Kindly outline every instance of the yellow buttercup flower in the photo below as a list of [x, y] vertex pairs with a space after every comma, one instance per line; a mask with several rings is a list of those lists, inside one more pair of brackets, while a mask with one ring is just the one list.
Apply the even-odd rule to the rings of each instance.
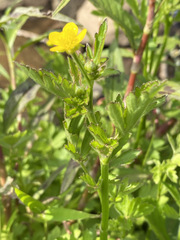
[[62, 32], [51, 32], [49, 35], [49, 41], [46, 43], [50, 46], [56, 45], [54, 47], [50, 48], [50, 51], [55, 52], [65, 52], [69, 54], [71, 54], [75, 52], [76, 50], [80, 48], [80, 42], [82, 41], [86, 34], [87, 30], [85, 29], [83, 29], [78, 35], [78, 28], [76, 24], [72, 22], [66, 24], [63, 29]]

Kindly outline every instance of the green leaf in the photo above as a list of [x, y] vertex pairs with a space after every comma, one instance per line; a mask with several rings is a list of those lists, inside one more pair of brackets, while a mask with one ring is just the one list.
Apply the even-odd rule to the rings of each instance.
[[149, 215], [148, 215], [145, 217], [147, 221], [150, 226], [150, 227], [157, 236], [159, 240], [170, 240], [170, 237], [168, 236], [167, 229], [165, 223], [165, 221], [158, 207], [156, 207], [156, 209]]
[[48, 121], [52, 113], [50, 110], [56, 99], [57, 98], [53, 95], [51, 95], [48, 99], [39, 109], [34, 118], [33, 117], [30, 123], [30, 128], [36, 127], [39, 123], [41, 120], [48, 119]]
[[39, 88], [39, 85], [35, 84], [32, 80], [29, 79], [27, 80], [16, 88], [11, 94], [7, 102], [6, 103], [4, 112], [3, 117], [3, 121], [4, 131], [6, 132], [16, 118], [16, 117], [24, 108], [30, 101], [34, 99]]
[[78, 163], [71, 159], [72, 160], [70, 160], [65, 173], [61, 186], [60, 194], [61, 192], [61, 194], [67, 190], [71, 185], [74, 180], [75, 177], [80, 167], [80, 165]]
[[113, 123], [118, 129], [122, 136], [123, 135], [125, 134], [125, 130], [126, 126], [124, 118], [124, 110], [125, 112], [124, 107], [122, 101], [120, 102], [114, 102], [109, 104], [107, 109], [111, 120]]
[[93, 53], [91, 48], [87, 42], [86, 47], [87, 56], [89, 59], [93, 59]]
[[84, 136], [84, 137], [82, 141], [81, 148], [81, 154], [82, 156], [86, 156], [89, 152], [91, 148], [90, 143], [91, 142], [93, 138], [89, 131], [87, 129]]
[[106, 133], [102, 128], [101, 126], [97, 124], [98, 125], [96, 125], [92, 123], [92, 124], [89, 125], [88, 128], [91, 133], [97, 141], [101, 144], [110, 144], [111, 140], [109, 139], [108, 138]]
[[164, 183], [164, 184], [171, 195], [174, 199], [177, 205], [180, 207], [180, 193], [177, 187], [178, 186], [172, 183]]
[[87, 174], [83, 174], [80, 178], [89, 186], [93, 188], [96, 187], [96, 183], [95, 182], [91, 176]]
[[58, 239], [58, 238], [61, 234], [61, 230], [59, 226], [55, 226], [49, 233], [48, 231], [48, 236], [47, 240], [53, 240]]
[[116, 76], [118, 75], [119, 77], [120, 73], [118, 70], [117, 70], [110, 68], [106, 68], [100, 76], [100, 77], [104, 77], [103, 78], [105, 77]]
[[54, 16], [53, 16], [50, 14], [45, 13], [40, 11], [41, 10], [37, 7], [16, 7], [12, 13], [12, 14], [7, 15], [3, 15], [0, 19], [0, 26], [7, 24], [12, 21], [15, 20], [13, 21], [17, 20], [22, 17], [28, 17], [45, 18], [52, 19], [57, 21], [66, 22], [74, 22], [78, 23], [75, 20], [69, 17], [62, 14], [58, 13]]
[[52, 14], [53, 18], [57, 13], [61, 11], [61, 9], [62, 9], [71, 1], [69, 0], [61, 0], [61, 1], [53, 12]]
[[27, 194], [17, 188], [15, 188], [15, 192], [17, 196], [23, 204], [30, 208], [31, 211], [35, 213], [39, 213], [43, 212], [46, 208], [46, 206], [40, 202], [41, 201], [36, 200]]
[[99, 29], [99, 33], [96, 33], [95, 36], [94, 52], [94, 62], [96, 65], [99, 64], [101, 56], [102, 51], [104, 46], [105, 38], [107, 30], [107, 20], [104, 20]]
[[68, 56], [68, 61], [70, 74], [73, 81], [74, 82], [79, 85], [81, 78], [81, 73], [78, 68], [74, 61], [70, 58]]
[[179, 83], [177, 82], [172, 81], [168, 81], [162, 91], [163, 91], [164, 94], [168, 94], [168, 97], [171, 99], [175, 99], [179, 101], [180, 101], [180, 94]]
[[121, 155], [116, 158], [113, 158], [111, 162], [110, 161], [110, 166], [114, 166], [118, 164], [122, 165], [123, 164], [128, 164], [132, 163], [135, 159], [141, 152], [140, 150], [130, 150], [126, 151], [120, 154]]
[[108, 16], [109, 17], [113, 20], [122, 28], [126, 35], [133, 49], [136, 49], [135, 40], [142, 32], [142, 31], [137, 23], [137, 22], [131, 14], [124, 10], [120, 1], [114, 0], [90, 0], [104, 16]]
[[14, 19], [8, 24], [4, 26], [4, 30], [9, 49], [11, 49], [13, 46], [15, 40], [17, 36], [17, 32], [24, 24], [28, 18], [27, 16], [23, 15], [21, 15], [18, 19]]
[[20, 69], [26, 73], [28, 77], [29, 77], [48, 91], [52, 93], [57, 96], [64, 98], [69, 96], [73, 91], [74, 94], [74, 86], [67, 81], [69, 80], [63, 79], [59, 76], [57, 77], [51, 72], [46, 71], [48, 70], [40, 70], [42, 69], [37, 70], [25, 65], [20, 64], [16, 62], [16, 63]]
[[175, 143], [172, 137], [168, 134], [167, 135], [168, 141], [172, 149], [172, 150], [174, 154], [176, 152], [176, 148]]
[[39, 196], [41, 196], [52, 183], [64, 168], [65, 166], [63, 165], [61, 166], [51, 173], [51, 174], [43, 184], [42, 182], [42, 185], [40, 187], [33, 196], [35, 198], [39, 198]]
[[96, 218], [100, 216], [96, 215], [95, 215], [84, 212], [71, 209], [60, 207], [58, 208], [52, 208], [47, 210], [42, 214], [40, 216], [43, 221], [60, 222], [64, 221], [77, 220], [87, 219], [92, 218]]
[[147, 199], [143, 199], [136, 197], [138, 198], [134, 198], [131, 202], [128, 209], [129, 216], [133, 218], [138, 218], [142, 216], [149, 216], [147, 215], [151, 214], [155, 207], [152, 201]]
[[167, 217], [173, 219], [177, 219], [178, 221], [179, 217], [179, 214], [178, 213], [174, 208], [167, 204], [165, 204], [162, 209], [164, 213], [166, 216]]
[[19, 47], [16, 51], [14, 55], [14, 59], [13, 57], [14, 61], [20, 53], [26, 48], [41, 41], [42, 40], [46, 37], [47, 37], [47, 33], [45, 34], [39, 35], [34, 37], [31, 39], [27, 41]]
[[138, 197], [136, 198], [132, 198], [128, 195], [125, 195], [122, 201], [116, 204], [115, 205], [115, 206], [120, 213], [126, 218], [135, 219], [143, 216], [147, 216], [150, 214], [151, 214], [155, 207], [153, 201], [149, 199], [142, 199]]
[[139, 11], [139, 4], [137, 0], [127, 0], [128, 5], [130, 6], [132, 11], [137, 18], [139, 18], [139, 14], [140, 16]]
[[20, 130], [19, 132], [12, 134], [7, 135], [1, 134], [0, 137], [0, 142], [1, 146], [8, 149], [20, 147], [23, 144], [28, 142], [26, 141], [29, 141], [32, 136], [33, 135], [29, 132], [28, 134], [27, 131], [21, 132]]
[[163, 86], [164, 83], [161, 84], [156, 81], [150, 83], [142, 85], [141, 88], [137, 88], [135, 91], [135, 94], [131, 92], [127, 97], [125, 101], [126, 108], [124, 105], [120, 96], [117, 97], [116, 102], [110, 103], [108, 106], [108, 112], [111, 120], [118, 129], [121, 135], [124, 135], [130, 132], [140, 118], [156, 107], [162, 104], [165, 100], [165, 96], [162, 96], [158, 98], [153, 97], [157, 94], [157, 93]]
[[9, 74], [4, 67], [0, 64], [0, 75], [1, 75], [7, 79], [8, 81], [10, 78]]
[[91, 146], [99, 155], [103, 155], [107, 157], [109, 155], [109, 151], [110, 149], [103, 144], [101, 144], [97, 141], [93, 140], [93, 142], [92, 140], [90, 144]]

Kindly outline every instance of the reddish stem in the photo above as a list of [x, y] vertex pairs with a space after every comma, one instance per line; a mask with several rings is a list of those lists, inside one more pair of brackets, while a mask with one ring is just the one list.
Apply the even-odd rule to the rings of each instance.
[[144, 50], [148, 41], [149, 35], [152, 29], [153, 22], [154, 18], [155, 4], [156, 0], [149, 0], [149, 4], [148, 13], [145, 26], [144, 27], [143, 33], [139, 47], [137, 51], [134, 56], [132, 65], [131, 69], [131, 73], [129, 79], [128, 84], [124, 98], [125, 99], [131, 91], [133, 91], [136, 79], [136, 76], [139, 71], [140, 65]]

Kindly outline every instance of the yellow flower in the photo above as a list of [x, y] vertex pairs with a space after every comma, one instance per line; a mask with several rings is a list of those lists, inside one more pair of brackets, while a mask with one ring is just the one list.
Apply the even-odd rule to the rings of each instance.
[[72, 22], [69, 23], [64, 26], [64, 27], [62, 32], [51, 32], [49, 35], [49, 41], [46, 43], [50, 46], [56, 45], [54, 47], [50, 48], [50, 51], [55, 52], [65, 52], [69, 54], [71, 54], [75, 52], [80, 46], [80, 42], [82, 41], [86, 34], [87, 30], [85, 29], [83, 29], [78, 35], [78, 28], [76, 24]]

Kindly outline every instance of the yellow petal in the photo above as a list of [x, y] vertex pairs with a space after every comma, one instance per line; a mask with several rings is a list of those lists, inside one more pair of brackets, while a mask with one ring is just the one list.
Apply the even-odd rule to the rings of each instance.
[[62, 46], [55, 46], [57, 47], [50, 48], [50, 51], [55, 52], [65, 52], [67, 50]]
[[49, 44], [54, 45], [58, 45], [63, 41], [64, 37], [65, 36], [61, 33], [63, 32], [51, 32], [49, 35]]
[[83, 29], [78, 35], [77, 37], [77, 41], [80, 43], [84, 38], [87, 32], [87, 29]]
[[78, 31], [78, 28], [76, 24], [72, 22], [71, 22], [69, 23], [68, 23], [64, 26], [63, 31], [65, 34], [76, 35], [77, 35]]

